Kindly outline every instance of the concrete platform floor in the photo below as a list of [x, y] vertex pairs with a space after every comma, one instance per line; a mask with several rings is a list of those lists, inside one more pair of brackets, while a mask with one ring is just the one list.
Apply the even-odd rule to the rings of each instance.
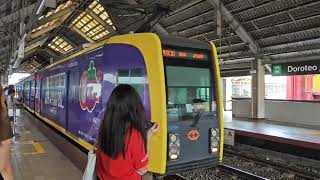
[[229, 110], [224, 113], [224, 127], [227, 129], [232, 129], [238, 131], [264, 135], [272, 137], [282, 138], [288, 140], [292, 140], [302, 142], [310, 143], [310, 145], [315, 145], [320, 147], [320, 129], [317, 127], [312, 127], [300, 126], [296, 124], [285, 123], [281, 123], [273, 121], [267, 120], [257, 120], [241, 118], [236, 118], [232, 117], [232, 114]]
[[15, 177], [15, 180], [78, 180], [82, 178], [82, 173], [75, 165], [45, 137], [37, 128], [30, 123], [30, 118], [35, 118], [24, 110], [21, 110], [21, 117], [17, 118], [16, 130], [19, 136], [14, 138], [14, 144], [12, 150], [12, 160]]

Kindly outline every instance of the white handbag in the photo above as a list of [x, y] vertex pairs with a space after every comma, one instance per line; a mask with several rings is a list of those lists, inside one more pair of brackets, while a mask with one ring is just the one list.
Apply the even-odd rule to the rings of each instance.
[[86, 168], [82, 178], [82, 180], [94, 180], [98, 179], [96, 177], [96, 155], [95, 150], [90, 150], [88, 154], [88, 160]]

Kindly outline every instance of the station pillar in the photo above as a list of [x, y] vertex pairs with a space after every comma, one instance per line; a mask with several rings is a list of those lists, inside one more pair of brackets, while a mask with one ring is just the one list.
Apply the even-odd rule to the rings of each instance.
[[252, 69], [251, 74], [252, 72], [252, 99], [251, 103], [252, 111], [252, 116], [250, 116], [254, 119], [264, 119], [265, 117], [265, 69], [264, 64], [263, 64], [261, 59], [256, 58], [252, 63]]
[[6, 84], [7, 79], [5, 74], [0, 74], [0, 85], [4, 86], [2, 85]]
[[223, 102], [224, 110], [226, 110], [226, 97], [227, 95], [226, 90], [227, 92], [226, 86], [227, 84], [226, 79], [222, 79], [222, 83], [223, 95]]

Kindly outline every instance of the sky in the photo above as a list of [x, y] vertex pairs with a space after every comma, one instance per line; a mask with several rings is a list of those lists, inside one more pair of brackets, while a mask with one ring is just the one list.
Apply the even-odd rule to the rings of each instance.
[[31, 74], [27, 73], [14, 73], [10, 76], [9, 77], [8, 82], [9, 80], [9, 85], [13, 85], [17, 83], [22, 79], [29, 76]]

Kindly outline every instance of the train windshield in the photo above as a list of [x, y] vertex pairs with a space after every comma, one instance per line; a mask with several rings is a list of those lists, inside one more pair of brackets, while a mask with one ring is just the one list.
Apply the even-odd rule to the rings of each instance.
[[178, 66], [166, 66], [167, 90], [167, 103], [168, 121], [181, 121], [194, 120], [198, 117], [212, 115], [215, 110], [215, 105], [213, 97], [212, 80], [211, 70], [208, 68], [188, 67]]

